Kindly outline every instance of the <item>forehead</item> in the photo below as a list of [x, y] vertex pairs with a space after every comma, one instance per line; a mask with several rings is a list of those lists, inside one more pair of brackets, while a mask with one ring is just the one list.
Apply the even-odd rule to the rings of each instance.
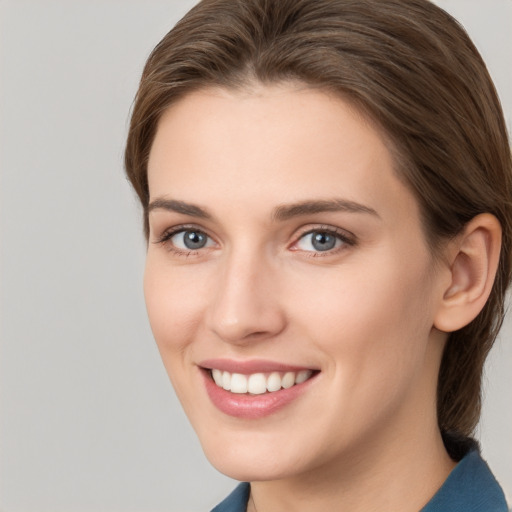
[[150, 155], [148, 169], [150, 198], [167, 196], [196, 203], [208, 202], [222, 207], [228, 198], [232, 206], [238, 205], [260, 210], [268, 203], [277, 204], [333, 196], [368, 204], [376, 211], [391, 200], [396, 203], [395, 214], [409, 214], [417, 209], [416, 201], [396, 175], [388, 141], [371, 121], [351, 104], [340, 97], [297, 84], [281, 84], [270, 86], [257, 86], [243, 91], [214, 88], [193, 92], [172, 105], [161, 117]]

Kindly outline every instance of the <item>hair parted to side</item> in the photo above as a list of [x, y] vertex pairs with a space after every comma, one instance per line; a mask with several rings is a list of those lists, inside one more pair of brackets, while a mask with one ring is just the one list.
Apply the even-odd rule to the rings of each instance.
[[468, 326], [450, 335], [442, 360], [438, 384], [438, 422], [442, 431], [471, 436], [479, 419], [481, 406], [481, 380], [484, 362], [503, 320], [505, 293], [510, 280], [512, 227], [511, 183], [512, 169], [510, 146], [499, 100], [484, 63], [465, 31], [450, 15], [427, 0], [202, 0], [174, 27], [154, 49], [145, 66], [133, 110], [125, 156], [126, 172], [142, 203], [146, 236], [148, 232], [147, 208], [149, 199], [147, 172], [148, 157], [161, 115], [169, 105], [192, 91], [211, 86], [242, 88], [258, 82], [264, 84], [293, 80], [340, 95], [358, 107], [382, 129], [394, 146], [397, 173], [411, 189], [420, 204], [426, 236], [434, 251], [439, 241], [455, 235], [476, 215], [486, 212], [494, 214], [502, 225], [503, 243], [498, 271], [490, 298], [479, 316]]

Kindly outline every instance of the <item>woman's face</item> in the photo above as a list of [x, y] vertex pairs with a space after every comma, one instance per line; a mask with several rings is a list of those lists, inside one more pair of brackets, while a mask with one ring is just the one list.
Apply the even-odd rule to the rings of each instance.
[[397, 450], [435, 417], [435, 389], [444, 336], [433, 327], [437, 307], [446, 283], [435, 270], [421, 227], [418, 206], [413, 196], [395, 174], [390, 153], [378, 131], [342, 99], [297, 85], [259, 86], [243, 93], [212, 89], [192, 93], [169, 108], [160, 121], [149, 159], [150, 231], [144, 287], [150, 322], [164, 363], [179, 398], [211, 462], [224, 473], [241, 480], [272, 480], [355, 463], [378, 450]]

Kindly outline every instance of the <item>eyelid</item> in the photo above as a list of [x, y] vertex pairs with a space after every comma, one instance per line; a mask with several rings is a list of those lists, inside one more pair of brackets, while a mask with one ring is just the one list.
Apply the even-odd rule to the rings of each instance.
[[171, 226], [166, 228], [162, 230], [161, 234], [158, 235], [154, 234], [155, 238], [152, 242], [156, 244], [161, 243], [169, 239], [174, 235], [180, 232], [185, 231], [197, 231], [203, 233], [211, 238], [212, 238], [205, 229], [197, 225], [186, 223], [188, 224], [180, 224]]
[[[309, 256], [326, 256], [333, 255], [339, 251], [357, 245], [357, 237], [352, 233], [344, 229], [330, 225], [320, 224], [322, 225], [311, 225], [303, 226], [294, 237], [292, 242], [288, 247], [290, 250], [299, 252], [308, 253]], [[180, 224], [164, 229], [152, 243], [167, 246], [168, 250], [179, 255], [193, 255], [213, 247], [204, 247], [197, 249], [189, 249], [185, 250], [174, 246], [170, 242], [173, 236], [185, 231], [196, 231], [203, 234], [218, 245], [215, 237], [210, 234], [208, 230], [196, 224]], [[324, 251], [310, 251], [298, 248], [297, 245], [301, 239], [308, 235], [321, 232], [327, 233], [335, 237], [342, 242], [342, 246]]]
[[[319, 225], [315, 226], [307, 226], [301, 229], [294, 239], [294, 241], [290, 247], [291, 250], [300, 251], [307, 253], [311, 253], [316, 256], [321, 255], [331, 255], [347, 247], [355, 246], [357, 243], [357, 238], [353, 233], [341, 228], [329, 225]], [[297, 248], [297, 245], [302, 238], [313, 233], [327, 233], [335, 237], [343, 242], [343, 246], [324, 251], [308, 251]]]
[[171, 244], [170, 241], [175, 235], [187, 231], [194, 231], [203, 234], [217, 245], [217, 242], [214, 237], [209, 234], [208, 231], [203, 228], [193, 224], [180, 224], [167, 228], [151, 243], [164, 246], [170, 251], [180, 256], [181, 255], [189, 256], [211, 248], [212, 247], [204, 247], [197, 249], [181, 249]]

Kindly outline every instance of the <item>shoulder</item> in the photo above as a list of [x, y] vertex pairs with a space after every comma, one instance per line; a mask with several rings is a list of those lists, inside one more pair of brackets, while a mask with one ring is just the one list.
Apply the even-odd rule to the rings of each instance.
[[232, 493], [213, 509], [211, 512], [246, 512], [247, 504], [249, 498], [250, 490], [250, 483], [241, 483], [236, 487]]
[[421, 512], [458, 512], [509, 512], [503, 491], [486, 463], [481, 456], [478, 448], [475, 444], [459, 462], [450, 474], [443, 485]]

